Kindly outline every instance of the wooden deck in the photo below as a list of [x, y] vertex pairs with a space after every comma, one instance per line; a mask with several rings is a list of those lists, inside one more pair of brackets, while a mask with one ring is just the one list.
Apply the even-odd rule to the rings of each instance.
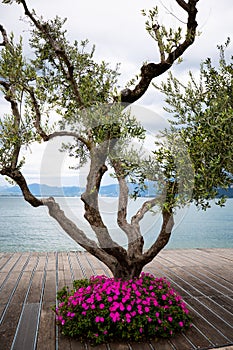
[[[87, 253], [77, 252], [34, 253], [0, 253], [0, 350], [89, 350], [90, 346], [61, 336], [59, 331], [55, 324], [54, 314], [49, 307], [55, 303], [56, 291], [65, 285], [72, 286], [72, 280], [96, 274], [109, 274], [108, 269], [99, 261]], [[146, 266], [145, 270], [159, 276], [166, 276], [170, 281], [176, 290], [180, 292], [186, 302], [194, 317], [193, 327], [187, 332], [169, 340], [152, 341], [148, 343], [110, 344], [98, 346], [94, 349], [105, 350], [173, 350], [224, 348], [230, 349], [233, 343], [233, 249], [228, 249], [163, 250], [153, 262]]]

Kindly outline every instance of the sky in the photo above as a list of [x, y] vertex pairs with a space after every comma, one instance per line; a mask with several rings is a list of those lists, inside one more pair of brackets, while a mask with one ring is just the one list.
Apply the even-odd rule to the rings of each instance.
[[[28, 8], [34, 8], [37, 14], [47, 18], [52, 18], [56, 15], [67, 18], [66, 27], [68, 36], [71, 41], [89, 39], [90, 44], [96, 44], [96, 59], [108, 61], [113, 68], [119, 62], [121, 76], [119, 82], [121, 88], [138, 73], [143, 62], [158, 62], [158, 51], [155, 43], [145, 30], [145, 18], [141, 14], [142, 9], [151, 9], [158, 4], [160, 11], [159, 23], [171, 26], [180, 26], [182, 21], [186, 21], [186, 13], [180, 9], [174, 0], [120, 0], [116, 1], [106, 0], [95, 1], [91, 0], [36, 0], [27, 0]], [[233, 27], [232, 23], [233, 11], [233, 0], [199, 0], [197, 20], [200, 34], [193, 45], [183, 54], [183, 62], [179, 65], [172, 66], [172, 73], [179, 79], [186, 79], [189, 70], [195, 73], [199, 71], [200, 63], [208, 57], [212, 58], [213, 62], [217, 62], [218, 56], [216, 47], [226, 41], [227, 37], [232, 37]], [[145, 120], [146, 126], [149, 130], [157, 128], [157, 123], [161, 122], [164, 117], [163, 106], [164, 106], [163, 97], [152, 86], [141, 100], [136, 104], [147, 109]], [[24, 16], [21, 7], [15, 3], [10, 6], [0, 3], [0, 21], [8, 32], [13, 31], [17, 39], [21, 35], [28, 37], [28, 25], [19, 18]], [[29, 183], [39, 182], [40, 165], [45, 151], [33, 146], [24, 151], [27, 158], [27, 164], [24, 170]], [[74, 171], [67, 174], [64, 169], [64, 184], [78, 184], [73, 182], [76, 175]], [[0, 114], [7, 112], [8, 106], [2, 97], [0, 97]], [[155, 125], [151, 124], [151, 112], [155, 113]], [[30, 51], [26, 45], [24, 54], [30, 57]], [[156, 83], [167, 77], [164, 75], [155, 80]], [[0, 185], [5, 183], [0, 176]], [[232, 53], [232, 43], [228, 51]], [[65, 166], [63, 158], [61, 166]]]

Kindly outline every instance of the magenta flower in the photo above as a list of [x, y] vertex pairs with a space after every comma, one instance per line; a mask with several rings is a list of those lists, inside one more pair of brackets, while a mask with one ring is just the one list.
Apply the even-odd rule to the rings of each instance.
[[111, 312], [110, 315], [111, 319], [112, 317], [113, 322], [116, 322], [120, 320], [120, 316], [119, 312], [114, 312], [116, 313]]
[[126, 311], [131, 311], [132, 310], [132, 306], [131, 305], [127, 305], [126, 309], [128, 310]]

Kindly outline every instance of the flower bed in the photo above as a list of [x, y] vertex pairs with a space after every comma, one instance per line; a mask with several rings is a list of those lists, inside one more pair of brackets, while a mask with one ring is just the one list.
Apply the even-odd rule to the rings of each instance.
[[174, 336], [179, 331], [189, 328], [191, 323], [191, 318], [188, 310], [180, 295], [173, 289], [168, 281], [164, 278], [156, 278], [152, 275], [147, 273], [142, 273], [140, 277], [127, 281], [117, 280], [103, 276], [93, 276], [89, 279], [74, 281], [74, 290], [70, 291], [65, 286], [58, 294], [58, 308], [53, 308], [56, 313], [56, 318], [57, 322], [61, 327], [63, 334], [73, 337], [77, 337], [81, 340], [87, 340], [96, 345], [104, 342], [108, 342], [116, 339], [119, 341], [137, 341], [148, 340], [153, 338]]

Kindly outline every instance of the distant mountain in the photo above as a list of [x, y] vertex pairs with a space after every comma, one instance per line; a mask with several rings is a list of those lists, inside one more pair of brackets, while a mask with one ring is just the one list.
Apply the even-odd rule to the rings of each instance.
[[[47, 197], [51, 196], [56, 197], [73, 197], [80, 196], [84, 192], [84, 188], [76, 186], [65, 186], [61, 187], [51, 186], [35, 183], [29, 185], [29, 189], [35, 196], [40, 197]], [[111, 185], [101, 186], [100, 191], [100, 196], [113, 197], [117, 197], [119, 194], [119, 188], [118, 184], [109, 184]], [[22, 196], [21, 189], [17, 186], [8, 187], [4, 186], [0, 187], [0, 196]], [[152, 184], [148, 184], [148, 189], [145, 191], [141, 191], [140, 196], [151, 196], [155, 195], [155, 190]], [[129, 192], [132, 193], [135, 189], [137, 185], [129, 184]]]
[[[29, 185], [29, 189], [35, 196], [40, 197], [50, 197], [48, 196], [57, 197], [75, 197], [80, 196], [84, 192], [84, 188], [76, 186], [65, 186], [61, 187], [51, 186], [35, 183]], [[100, 189], [100, 195], [108, 197], [117, 197], [119, 193], [119, 188], [118, 184], [109, 184], [111, 185], [102, 186]], [[6, 186], [0, 186], [0, 196], [22, 196], [21, 190], [18, 186], [14, 186], [10, 187]], [[146, 197], [151, 197], [156, 195], [156, 190], [154, 187], [152, 182], [148, 182], [146, 191], [140, 191], [139, 196]], [[230, 188], [226, 189], [219, 189], [217, 197], [221, 197], [221, 196], [225, 195], [230, 198], [233, 198], [233, 186], [229, 187]], [[129, 192], [132, 193], [136, 189], [136, 185], [132, 184], [128, 184]]]
[[[42, 184], [42, 185], [36, 183], [34, 184], [30, 184], [29, 187], [30, 190], [35, 196], [40, 197], [47, 197], [51, 196], [56, 197], [61, 197], [65, 196], [70, 197], [80, 196], [83, 191], [83, 189], [79, 187], [75, 186], [59, 187], [54, 186], [50, 186]], [[0, 187], [0, 196], [22, 196], [21, 189], [17, 186], [14, 186], [10, 187]]]

